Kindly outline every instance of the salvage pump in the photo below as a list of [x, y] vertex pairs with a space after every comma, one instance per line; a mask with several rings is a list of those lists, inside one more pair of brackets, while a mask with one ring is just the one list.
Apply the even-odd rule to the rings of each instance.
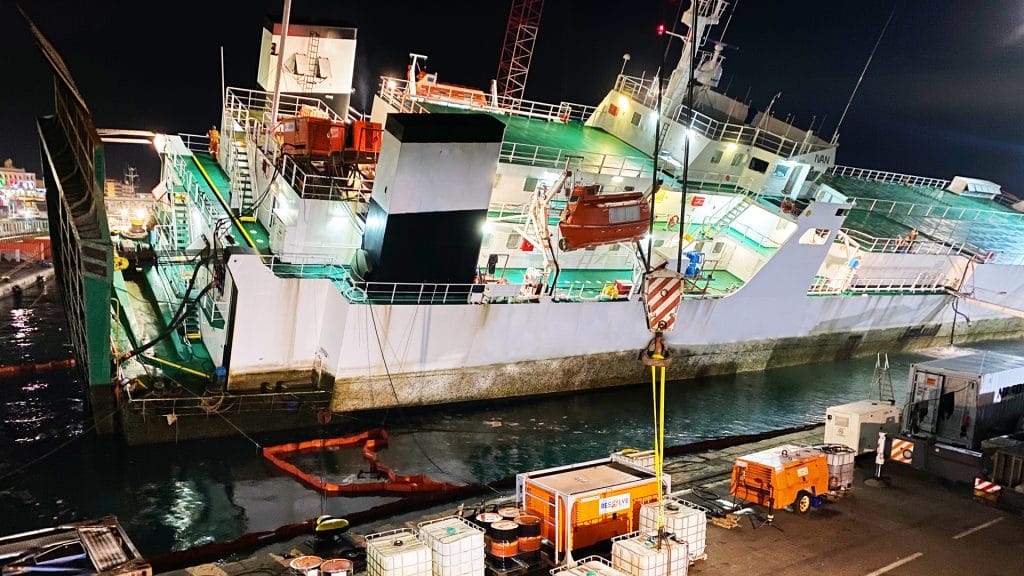
[[[643, 298], [648, 328], [653, 333], [653, 337], [647, 347], [641, 354], [641, 361], [651, 369], [655, 433], [654, 447], [655, 459], [655, 471], [658, 485], [662, 487], [664, 438], [666, 368], [671, 362], [670, 353], [667, 345], [664, 341], [664, 333], [669, 332], [673, 329], [683, 292], [684, 275], [663, 268], [646, 273], [644, 278], [643, 289]], [[658, 525], [658, 542], [659, 548], [665, 533], [664, 504], [662, 500], [662, 490], [659, 490]]]

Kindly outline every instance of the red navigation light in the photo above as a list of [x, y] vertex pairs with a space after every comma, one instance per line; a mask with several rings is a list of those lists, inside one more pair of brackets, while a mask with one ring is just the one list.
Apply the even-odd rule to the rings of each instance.
[[657, 34], [660, 36], [664, 34], [666, 29], [664, 24], [659, 24], [657, 27]]

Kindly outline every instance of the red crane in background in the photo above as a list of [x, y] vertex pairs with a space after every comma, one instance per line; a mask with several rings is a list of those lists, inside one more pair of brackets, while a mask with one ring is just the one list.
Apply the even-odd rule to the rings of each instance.
[[544, 0], [512, 0], [511, 8], [502, 49], [496, 81], [498, 95], [513, 101], [506, 104], [516, 105], [523, 99], [528, 72], [539, 27]]

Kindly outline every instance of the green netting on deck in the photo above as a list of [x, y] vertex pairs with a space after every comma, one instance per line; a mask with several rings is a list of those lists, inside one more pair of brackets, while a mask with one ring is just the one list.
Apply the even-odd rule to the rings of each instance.
[[847, 196], [880, 201], [872, 212], [867, 212], [870, 202], [862, 199], [848, 215], [844, 224], [848, 227], [882, 239], [904, 235], [912, 228], [917, 228], [920, 238], [945, 243], [969, 243], [985, 251], [1014, 254], [1024, 252], [1024, 218], [1018, 213], [993, 201], [956, 195], [939, 189], [831, 176], [823, 180]]

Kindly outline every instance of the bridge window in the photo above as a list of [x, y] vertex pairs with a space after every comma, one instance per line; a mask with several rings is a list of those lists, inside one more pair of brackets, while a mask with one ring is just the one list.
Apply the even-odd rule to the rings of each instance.
[[723, 156], [723, 151], [719, 149], [714, 151], [710, 159], [710, 163], [715, 164], [719, 164]]
[[535, 191], [539, 183], [539, 179], [535, 177], [527, 177], [524, 184], [523, 191], [531, 192]]
[[735, 167], [740, 166], [746, 163], [748, 157], [747, 154], [734, 154], [731, 165]]
[[831, 232], [829, 229], [816, 228], [812, 229], [809, 229], [800, 237], [799, 242], [801, 244], [816, 245], [822, 245], [826, 243]]
[[767, 161], [757, 158], [751, 158], [748, 167], [752, 170], [756, 171], [760, 173], [765, 173], [769, 167], [769, 163]]
[[522, 236], [518, 233], [514, 232], [509, 234], [506, 243], [506, 249], [517, 249], [520, 247]]
[[631, 119], [631, 124], [638, 127], [639, 126], [641, 122], [642, 116], [639, 112], [634, 112]]

